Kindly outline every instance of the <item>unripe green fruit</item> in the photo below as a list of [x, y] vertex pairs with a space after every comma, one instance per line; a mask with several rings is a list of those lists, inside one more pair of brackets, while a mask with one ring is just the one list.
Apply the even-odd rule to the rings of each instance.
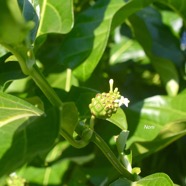
[[119, 106], [120, 105], [116, 102], [114, 101], [118, 100], [121, 97], [118, 91], [114, 91], [116, 92], [102, 93], [97, 94], [95, 98], [92, 98], [92, 100], [90, 104], [89, 105], [90, 111], [91, 109], [91, 114], [98, 118], [106, 119], [111, 117], [114, 112], [115, 114], [117, 110]]

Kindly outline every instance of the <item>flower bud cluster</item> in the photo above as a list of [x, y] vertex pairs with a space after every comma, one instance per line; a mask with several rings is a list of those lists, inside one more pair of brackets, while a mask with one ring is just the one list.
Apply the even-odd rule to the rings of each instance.
[[91, 114], [98, 118], [103, 118], [101, 119], [110, 118], [113, 113], [117, 113], [116, 112], [119, 107], [119, 103], [115, 102], [115, 100], [120, 99], [121, 95], [120, 97], [119, 92], [112, 92], [106, 93], [105, 92], [97, 94], [95, 98], [92, 98], [92, 100], [89, 106], [90, 110], [91, 110]]
[[109, 118], [113, 115], [112, 114], [116, 113], [118, 108], [122, 105], [124, 104], [127, 106], [128, 106], [129, 100], [120, 95], [118, 88], [115, 88], [113, 92], [113, 80], [111, 80], [109, 81], [110, 85], [110, 90], [108, 93], [102, 92], [104, 93], [99, 93], [94, 97], [96, 98], [92, 98], [91, 102], [89, 105], [90, 110], [92, 115], [98, 118], [104, 119]]

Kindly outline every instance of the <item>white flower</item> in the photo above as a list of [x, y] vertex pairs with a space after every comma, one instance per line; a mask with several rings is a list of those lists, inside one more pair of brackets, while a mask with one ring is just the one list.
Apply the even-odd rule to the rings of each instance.
[[119, 103], [119, 107], [120, 106], [124, 104], [127, 108], [128, 106], [128, 105], [130, 101], [129, 102], [128, 98], [124, 98], [124, 96], [121, 96], [121, 98], [114, 101], [114, 102]]

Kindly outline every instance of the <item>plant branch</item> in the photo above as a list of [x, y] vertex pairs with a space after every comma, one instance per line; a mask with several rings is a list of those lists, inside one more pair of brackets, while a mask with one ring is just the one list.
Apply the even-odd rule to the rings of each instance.
[[43, 75], [38, 68], [37, 65], [35, 65], [29, 70], [29, 74], [33, 80], [34, 80], [37, 85], [42, 91], [51, 103], [53, 105], [57, 107], [61, 107], [63, 103], [62, 102], [56, 93], [47, 81]]
[[102, 136], [100, 136], [94, 131], [92, 136], [91, 141], [95, 143], [104, 154], [116, 170], [123, 176], [128, 179], [132, 181], [135, 181], [135, 175], [134, 175], [127, 171], [127, 170], [119, 161], [116, 157], [115, 155], [109, 147], [101, 137]]
[[37, 66], [35, 61], [35, 57], [32, 49], [30, 49], [24, 45], [18, 45], [15, 47], [4, 44], [4, 45], [8, 50], [14, 54], [18, 61], [21, 67], [23, 73], [27, 75], [30, 75], [31, 77], [37, 85], [45, 95], [51, 103], [53, 105], [57, 107], [62, 107], [63, 103], [62, 102], [56, 93], [47, 81], [46, 79]]

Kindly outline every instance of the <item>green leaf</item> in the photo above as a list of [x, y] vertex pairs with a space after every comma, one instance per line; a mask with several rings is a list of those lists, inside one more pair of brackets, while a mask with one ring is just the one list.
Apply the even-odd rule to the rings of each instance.
[[40, 35], [50, 33], [60, 33], [64, 34], [69, 32], [72, 28], [74, 23], [73, 8], [73, 1], [71, 0], [65, 1], [67, 0], [39, 0], [40, 10], [40, 25], [38, 31], [38, 35]]
[[[75, 133], [76, 135], [75, 129], [79, 123], [80, 129], [81, 127], [78, 120], [78, 111], [76, 106], [74, 102], [67, 102], [63, 104], [63, 107], [61, 111], [60, 109], [60, 134], [73, 146], [77, 148], [82, 148], [86, 146], [89, 142], [89, 141], [82, 139], [75, 139]], [[82, 127], [82, 130], [80, 132], [82, 133], [84, 129], [83, 125]], [[89, 135], [89, 134], [90, 133], [86, 134]]]
[[75, 131], [75, 129], [78, 123], [78, 111], [74, 103], [72, 102], [68, 102], [70, 103], [65, 103], [63, 106], [61, 113], [61, 130], [65, 131], [67, 134], [73, 138], [73, 134]]
[[27, 102], [20, 99], [16, 97], [0, 92], [0, 114], [1, 112], [0, 119], [0, 127], [2, 127], [5, 125], [7, 125], [17, 120], [19, 121], [20, 120], [26, 121], [26, 119], [32, 116], [39, 116], [44, 113], [43, 112]]
[[142, 47], [140, 46], [138, 42], [133, 40], [126, 37], [124, 37], [117, 32], [115, 33], [115, 37], [119, 37], [122, 39], [118, 42], [114, 43], [114, 44], [111, 49], [110, 60], [111, 61], [109, 61], [111, 65], [114, 65], [118, 63], [122, 63], [123, 61], [132, 60], [136, 61], [141, 60], [145, 60], [145, 58], [147, 58], [144, 52]]
[[121, 186], [125, 185], [126, 186], [148, 186], [146, 185], [155, 186], [165, 185], [168, 186], [174, 186], [174, 185], [172, 181], [169, 177], [169, 176], [163, 173], [157, 173], [147, 176], [136, 182], [132, 182], [124, 178], [120, 178], [111, 184], [109, 185], [112, 186]]
[[[82, 26], [77, 25], [78, 31], [75, 26], [74, 31], [75, 33], [79, 32], [83, 34], [83, 39], [80, 35], [79, 38], [79, 42], [83, 42], [84, 49], [80, 48], [80, 53], [82, 53], [82, 57], [80, 56], [72, 60], [72, 57], [77, 54], [73, 49], [73, 54], [66, 59], [72, 61], [76, 64], [78, 63], [80, 64], [73, 72], [77, 78], [83, 81], [87, 80], [97, 65], [105, 49], [111, 29], [116, 23], [114, 22], [112, 25], [112, 21], [114, 21], [118, 19], [124, 21], [128, 16], [144, 6], [150, 3], [150, 1], [146, 2], [146, 1], [139, 2], [134, 0], [127, 4], [122, 1], [118, 0], [111, 0], [108, 5], [108, 1], [103, 1], [99, 3], [99, 2], [91, 9], [85, 12], [81, 15], [79, 19], [79, 24]], [[76, 38], [73, 43], [77, 46], [78, 42]], [[86, 36], [82, 30], [87, 30]], [[122, 13], [117, 13], [121, 11], [122, 8]], [[86, 23], [89, 19], [89, 24]], [[76, 34], [73, 35], [77, 38]], [[99, 14], [99, 19], [97, 18]], [[83, 62], [82, 64], [82, 60], [84, 60]], [[116, 13], [116, 18], [115, 16]]]
[[[70, 33], [62, 40], [60, 50], [58, 46], [53, 47], [49, 47], [48, 51], [52, 56], [52, 60], [57, 62], [52, 67], [53, 70], [58, 70], [59, 66], [64, 67], [64, 65], [69, 68], [73, 69], [73, 73], [79, 80], [84, 81], [88, 79], [91, 75], [99, 62], [106, 48], [109, 35], [111, 32], [111, 24], [113, 29], [118, 24], [117, 20], [119, 19], [120, 21], [119, 23], [123, 23], [126, 18], [133, 13], [146, 6], [152, 2], [152, 0], [144, 0], [142, 1], [134, 0], [127, 3], [121, 0], [110, 0], [112, 1], [105, 0], [96, 2], [93, 6], [78, 14], [74, 27]], [[42, 56], [44, 63], [47, 59]], [[59, 49], [60, 51], [56, 53]], [[44, 54], [40, 54], [43, 56]]]
[[129, 134], [129, 131], [126, 130], [124, 131], [125, 130], [121, 131], [116, 141], [117, 151], [118, 149], [119, 154], [123, 152], [124, 152], [126, 144], [127, 139]]
[[37, 32], [38, 27], [39, 25], [39, 21], [36, 11], [35, 12], [34, 8], [31, 3], [27, 0], [18, 0], [19, 6], [21, 9], [22, 14], [24, 17], [26, 21], [33, 21], [34, 23], [34, 27], [30, 32], [30, 38], [31, 42], [34, 42]]
[[173, 122], [169, 123], [161, 130], [160, 131], [158, 135], [153, 141], [147, 142], [137, 142], [132, 144], [131, 149], [132, 147], [134, 161], [139, 161], [144, 158], [150, 155], [151, 154], [163, 149], [164, 148], [180, 138], [186, 135], [186, 121], [184, 120], [180, 120]]
[[27, 102], [13, 96], [8, 95], [1, 93], [0, 96], [0, 124], [1, 128], [0, 133], [1, 133], [0, 138], [1, 143], [0, 152], [0, 176], [14, 172], [18, 168], [36, 156], [39, 156], [48, 151], [52, 146], [58, 135], [59, 129], [58, 123], [59, 125], [58, 117], [56, 114], [56, 110], [52, 108], [46, 112], [46, 115], [41, 115], [43, 112]]
[[124, 18], [125, 19], [131, 15], [149, 5], [155, 1], [153, 0], [132, 0], [130, 1], [129, 1], [122, 7], [118, 10], [114, 16], [114, 18], [112, 24], [112, 29], [116, 28], [116, 27], [124, 22]]
[[164, 84], [169, 95], [174, 96], [177, 94], [179, 87], [179, 82], [178, 73], [175, 64], [178, 66], [181, 66], [183, 59], [183, 55], [179, 48], [179, 42], [175, 36], [171, 32], [169, 28], [162, 23], [161, 16], [155, 9], [147, 8], [131, 16], [129, 20], [132, 24], [133, 29], [136, 38], [143, 47], [146, 54], [150, 59], [154, 67], [159, 74]]
[[[87, 79], [91, 74], [95, 68], [99, 61], [105, 49], [110, 31], [111, 22], [114, 15], [118, 10], [120, 8], [125, 4], [122, 0], [116, 0], [118, 1], [113, 0], [109, 2], [106, 0], [102, 1], [99, 1], [92, 7], [83, 12], [79, 15], [77, 19], [73, 30], [67, 37], [62, 44], [60, 58], [59, 63], [66, 63], [69, 67], [74, 69], [73, 73], [78, 78], [83, 81]], [[79, 47], [80, 45], [81, 43], [81, 47]]]
[[[77, 165], [82, 165], [87, 163], [91, 161], [94, 157], [94, 155], [90, 153], [90, 149], [89, 147], [86, 151], [82, 151], [86, 149], [83, 149], [80, 151], [77, 149], [70, 147], [68, 142], [67, 141], [63, 141], [59, 143], [50, 151], [50, 152], [45, 160], [45, 164], [48, 164], [48, 166], [39, 166], [35, 167], [31, 165], [23, 168], [19, 171], [16, 172], [18, 176], [20, 176], [24, 178], [28, 181], [30, 185], [34, 184], [43, 185], [62, 185], [65, 183], [69, 185], [70, 185], [69, 181], [71, 182], [72, 180], [76, 181], [81, 179], [81, 177], [78, 173], [77, 175], [73, 174], [74, 168], [73, 170], [69, 175], [70, 176], [66, 177], [66, 172], [68, 172], [69, 168], [79, 167], [79, 169], [83, 169], [83, 166], [79, 166]], [[87, 174], [87, 170], [85, 173]], [[40, 176], [35, 176], [38, 175]], [[87, 180], [89, 179], [88, 177]]]
[[181, 94], [173, 98], [164, 96], [156, 96], [149, 98], [145, 99], [144, 102], [140, 102], [136, 104], [131, 107], [129, 113], [127, 110], [127, 116], [129, 125], [129, 129], [132, 135], [127, 142], [128, 147], [130, 146], [133, 152], [133, 157], [136, 157], [137, 160], [139, 160], [139, 156], [144, 157], [141, 155], [148, 155], [155, 151], [159, 150], [186, 134], [185, 131], [186, 106], [185, 102], [186, 98], [186, 94]]
[[[60, 157], [60, 161], [57, 162], [59, 163], [51, 163], [51, 160], [55, 162], [56, 160], [66, 148], [70, 148], [67, 146], [69, 146], [68, 142], [64, 141], [60, 143], [59, 143], [48, 153], [47, 158], [46, 158], [44, 163], [49, 165], [47, 166], [41, 166], [43, 165], [35, 166], [31, 165], [23, 167], [23, 168], [16, 172], [18, 176], [20, 176], [26, 179], [27, 182], [32, 185], [36, 184], [41, 185], [60, 185], [62, 181], [62, 178], [64, 178], [66, 170], [67, 172], [70, 165], [70, 159], [68, 158], [64, 158]], [[40, 176], [35, 176], [38, 175]]]
[[0, 43], [4, 45], [12, 45], [17, 44], [23, 42], [26, 38], [33, 25], [31, 22], [26, 23], [24, 19], [21, 14], [17, 1], [13, 0], [9, 0], [5, 1], [1, 0], [0, 13], [0, 26], [1, 24], [0, 31]]
[[170, 8], [181, 16], [184, 20], [185, 22], [186, 20], [186, 5], [185, 0], [178, 0], [180, 1], [174, 0], [155, 0], [155, 1], [165, 5], [166, 6], [170, 7]]
[[118, 108], [117, 112], [111, 116], [111, 117], [107, 119], [108, 121], [114, 124], [122, 130], [127, 130], [128, 126], [127, 125], [126, 117], [124, 111], [120, 108]]
[[99, 92], [96, 90], [84, 87], [80, 87], [72, 86], [69, 92], [63, 96], [62, 97], [62, 92], [60, 93], [62, 101], [63, 100], [65, 100], [69, 102], [75, 102], [75, 104], [78, 110], [79, 114], [78, 117], [79, 115], [80, 120], [84, 120], [84, 119], [92, 117], [89, 109], [89, 104], [91, 103], [91, 99]]
[[120, 178], [118, 179], [109, 185], [110, 186], [124, 186], [122, 185], [127, 186], [132, 186], [133, 183], [130, 181], [124, 178]]
[[31, 31], [34, 27], [34, 23], [32, 21], [26, 22], [24, 18], [21, 13], [18, 3], [14, 0], [8, 0], [6, 1], [2, 1], [0, 9], [1, 14], [0, 17], [0, 26], [1, 24], [0, 31], [0, 43], [12, 53], [15, 55], [22, 69], [22, 70], [25, 74], [29, 74], [28, 69], [29, 68], [34, 64], [34, 60], [28, 60], [28, 54], [30, 58], [30, 54], [31, 56], [30, 49], [30, 45], [31, 39], [29, 35], [33, 33], [29, 31]]
[[52, 165], [53, 166], [47, 167], [33, 167], [31, 166], [23, 170], [18, 174], [22, 174], [25, 179], [30, 183], [28, 184], [34, 185], [38, 184], [39, 185], [61, 185], [61, 179], [64, 179], [65, 174], [69, 167], [70, 161], [69, 159], [64, 159], [57, 163]]
[[174, 185], [172, 181], [169, 177], [169, 176], [163, 173], [156, 173], [145, 177], [138, 181], [137, 180], [137, 185], [141, 186], [140, 185], [144, 186], [148, 185], [155, 186], [165, 185], [168, 186], [172, 186]]
[[185, 120], [176, 121], [168, 124], [162, 129], [157, 137], [151, 142], [138, 142], [132, 145], [132, 147], [134, 154], [133, 158], [138, 161], [145, 157], [162, 149], [169, 145], [180, 138], [186, 135], [186, 120], [184, 119]]

